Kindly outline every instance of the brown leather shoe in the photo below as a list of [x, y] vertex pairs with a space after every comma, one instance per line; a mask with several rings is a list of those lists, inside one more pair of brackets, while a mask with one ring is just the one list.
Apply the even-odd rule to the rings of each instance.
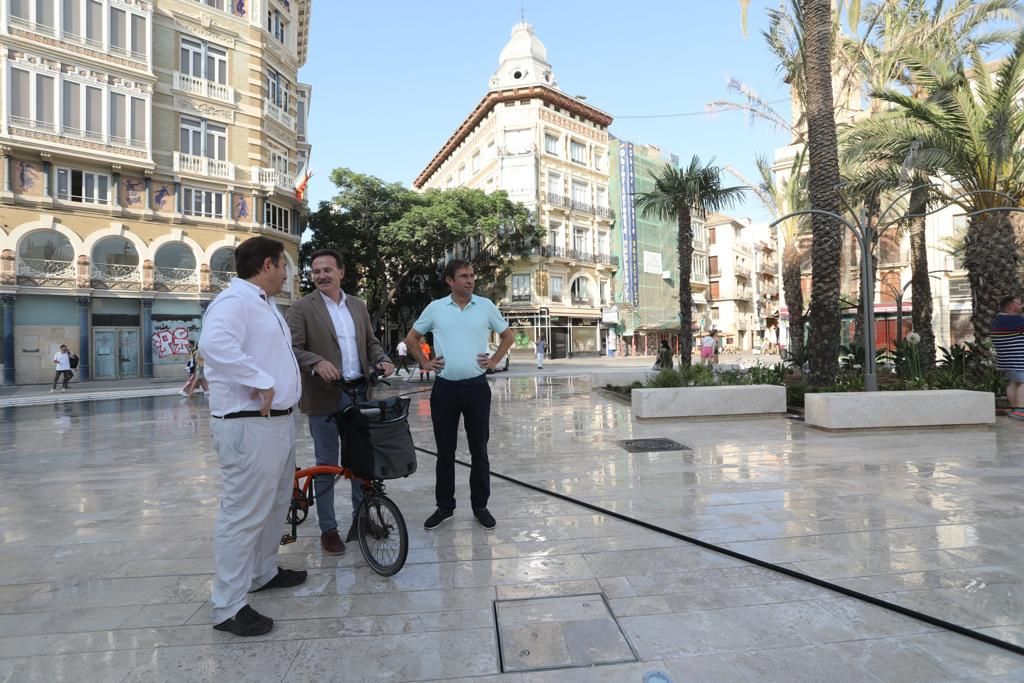
[[345, 546], [339, 535], [338, 530], [335, 528], [321, 534], [321, 544], [324, 552], [331, 555], [340, 555], [345, 553]]

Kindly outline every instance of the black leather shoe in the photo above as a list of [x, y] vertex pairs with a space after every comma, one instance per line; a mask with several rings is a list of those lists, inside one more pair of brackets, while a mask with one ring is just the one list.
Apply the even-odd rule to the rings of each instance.
[[473, 511], [474, 515], [483, 528], [488, 530], [492, 530], [495, 528], [496, 524], [494, 517], [489, 512], [486, 508], [480, 508]]
[[260, 614], [247, 605], [239, 610], [235, 616], [213, 626], [214, 629], [228, 632], [238, 636], [246, 637], [262, 635], [270, 631], [273, 626], [273, 619]]
[[292, 587], [302, 584], [307, 580], [308, 571], [302, 570], [291, 570], [278, 567], [278, 572], [275, 577], [259, 588], [250, 592], [258, 592], [270, 589]]
[[439, 508], [424, 522], [424, 529], [431, 530], [436, 528], [448, 520], [453, 516], [453, 511]]

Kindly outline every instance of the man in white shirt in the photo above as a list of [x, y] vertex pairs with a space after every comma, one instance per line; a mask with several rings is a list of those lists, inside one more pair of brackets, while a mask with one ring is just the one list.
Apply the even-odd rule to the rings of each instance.
[[[344, 292], [340, 286], [345, 273], [343, 257], [334, 249], [320, 249], [311, 254], [310, 266], [312, 279], [317, 289], [293, 304], [286, 316], [291, 333], [293, 351], [302, 371], [302, 397], [299, 404], [300, 410], [307, 415], [317, 465], [339, 465], [341, 451], [337, 426], [331, 415], [349, 405], [354, 394], [356, 400], [366, 400], [369, 377], [375, 366], [380, 366], [386, 375], [393, 374], [394, 368], [374, 334], [366, 305], [363, 301]], [[342, 554], [345, 550], [344, 543], [355, 539], [355, 514], [363, 498], [363, 480], [351, 479], [352, 520], [344, 542], [339, 535], [334, 505], [334, 478], [326, 474], [315, 479], [317, 515], [321, 531], [321, 546], [327, 554]]]
[[62, 391], [67, 392], [69, 382], [73, 375], [70, 358], [70, 353], [66, 344], [60, 344], [60, 350], [53, 356], [53, 361], [55, 365], [55, 373], [52, 387], [50, 393], [56, 392], [57, 382], [63, 377], [63, 384]]
[[398, 342], [396, 349], [398, 357], [398, 365], [396, 374], [400, 374], [401, 370], [404, 369], [408, 375], [411, 375], [408, 365], [408, 347], [403, 338], [402, 340]]
[[291, 340], [287, 325], [271, 297], [280, 292], [288, 276], [282, 242], [259, 236], [244, 241], [234, 252], [238, 276], [213, 301], [205, 314], [200, 338], [210, 387], [211, 432], [221, 466], [223, 493], [217, 518], [214, 545], [214, 577], [211, 601], [214, 628], [242, 636], [262, 635], [271, 629], [274, 621], [247, 606], [247, 592], [299, 585], [306, 580], [307, 572], [280, 568], [277, 564], [278, 547], [293, 486], [295, 455], [295, 423], [292, 411], [301, 394], [299, 369], [291, 350]]

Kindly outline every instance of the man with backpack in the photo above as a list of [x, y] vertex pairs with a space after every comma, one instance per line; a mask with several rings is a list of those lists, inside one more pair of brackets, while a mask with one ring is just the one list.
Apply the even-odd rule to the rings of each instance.
[[58, 380], [63, 379], [63, 392], [67, 392], [69, 381], [73, 376], [73, 372], [72, 368], [77, 367], [79, 358], [69, 351], [67, 345], [61, 343], [60, 350], [53, 356], [53, 361], [55, 365], [55, 374], [52, 387], [49, 393], [55, 393]]

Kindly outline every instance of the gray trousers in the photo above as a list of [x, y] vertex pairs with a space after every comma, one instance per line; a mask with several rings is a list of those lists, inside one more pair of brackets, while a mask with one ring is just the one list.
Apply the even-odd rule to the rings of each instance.
[[214, 572], [211, 616], [215, 625], [232, 617], [247, 603], [247, 593], [266, 584], [278, 573], [277, 556], [294, 481], [295, 445], [295, 414], [269, 418], [211, 419], [211, 430], [221, 469], [223, 493], [216, 521], [214, 544]]

